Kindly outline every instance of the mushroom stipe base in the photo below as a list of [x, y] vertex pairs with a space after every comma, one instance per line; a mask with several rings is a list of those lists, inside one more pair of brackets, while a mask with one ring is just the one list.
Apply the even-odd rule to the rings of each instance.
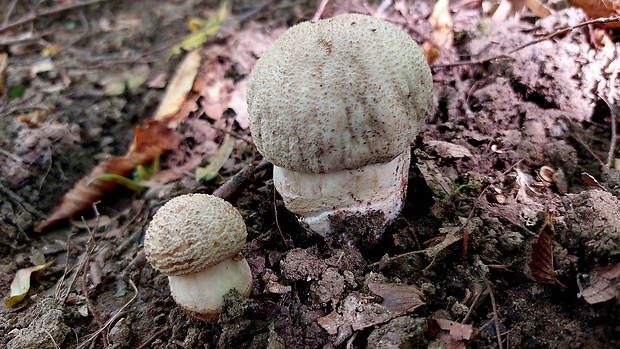
[[[291, 212], [295, 213], [302, 226], [324, 237], [357, 231], [356, 235], [380, 237], [386, 228], [400, 213], [406, 193], [411, 151], [407, 150], [388, 163], [368, 165], [362, 168], [322, 174], [307, 173], [290, 171], [274, 165], [274, 185], [282, 197], [285, 205]], [[356, 241], [360, 238], [353, 238], [348, 241]]]

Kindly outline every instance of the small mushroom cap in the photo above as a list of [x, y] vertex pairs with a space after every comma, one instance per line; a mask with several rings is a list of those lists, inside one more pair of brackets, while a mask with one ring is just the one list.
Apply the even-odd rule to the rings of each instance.
[[320, 173], [358, 168], [371, 164], [389, 162], [408, 148], [415, 137], [433, 105], [433, 89], [431, 71], [420, 48], [407, 34], [394, 25], [367, 15], [346, 14], [329, 19], [305, 22], [290, 28], [266, 50], [253, 69], [249, 77], [247, 98], [252, 136], [257, 148], [262, 155], [277, 166], [293, 171]]
[[173, 198], [157, 211], [147, 229], [144, 243], [145, 255], [153, 267], [170, 276], [196, 272], [215, 264], [240, 252], [245, 244], [247, 233], [243, 219], [239, 212], [228, 202], [215, 196], [203, 194], [188, 194]]

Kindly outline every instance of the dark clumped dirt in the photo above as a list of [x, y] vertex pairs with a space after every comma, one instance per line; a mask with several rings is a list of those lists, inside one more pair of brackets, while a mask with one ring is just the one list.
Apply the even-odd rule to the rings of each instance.
[[[63, 194], [102, 160], [124, 154], [132, 141], [135, 127], [152, 117], [183, 54], [164, 59], [168, 49], [188, 34], [185, 22], [190, 17], [209, 18], [215, 14], [220, 2], [191, 0], [124, 2], [110, 0], [36, 19], [26, 25], [0, 32], [0, 53], [7, 52], [6, 87], [23, 86], [23, 96], [0, 99], [0, 293], [7, 299], [18, 270], [51, 262], [51, 266], [33, 275], [25, 299], [13, 307], [0, 306], [0, 346], [12, 348], [429, 348], [620, 348], [620, 280], [617, 266], [620, 261], [620, 164], [614, 142], [618, 94], [618, 51], [614, 46], [594, 45], [594, 28], [582, 26], [533, 44], [534, 40], [587, 19], [581, 9], [544, 1], [555, 12], [542, 20], [527, 11], [520, 17], [495, 22], [481, 6], [455, 6], [451, 12], [455, 42], [432, 66], [436, 107], [414, 144], [406, 200], [402, 213], [378, 239], [366, 233], [377, 230], [363, 221], [336, 222], [346, 234], [323, 238], [302, 227], [274, 190], [270, 168], [258, 170], [248, 188], [234, 193], [230, 200], [243, 216], [249, 233], [244, 253], [253, 274], [252, 290], [247, 298], [231, 290], [217, 322], [199, 321], [176, 306], [168, 287], [168, 278], [149, 265], [142, 249], [144, 231], [154, 213], [169, 198], [188, 192], [212, 193], [224, 181], [250, 164], [260, 166], [247, 125], [233, 101], [214, 116], [214, 102], [199, 101], [179, 130], [182, 149], [162, 157], [162, 166], [182, 168], [178, 179], [142, 193], [117, 188], [96, 204], [98, 215], [89, 212], [37, 235], [33, 228], [47, 217]], [[237, 93], [262, 50], [289, 26], [311, 18], [317, 10], [317, 1], [276, 0], [263, 2], [233, 1], [229, 20], [204, 46], [218, 96]], [[351, 11], [378, 16], [404, 29], [420, 44], [434, 31], [427, 19], [436, 2], [333, 1], [328, 2], [323, 18]], [[225, 140], [225, 131], [238, 137], [233, 153], [214, 182], [197, 182], [190, 172], [211, 158]], [[16, 2], [12, 19], [32, 14], [32, 3]], [[199, 155], [193, 168], [181, 162], [192, 155]], [[7, 41], [27, 34], [34, 36], [16, 44]], [[78, 1], [54, 1], [40, 6], [74, 4]], [[49, 57], [41, 51], [55, 47], [61, 49]], [[132, 78], [140, 78], [143, 83], [131, 85]]]

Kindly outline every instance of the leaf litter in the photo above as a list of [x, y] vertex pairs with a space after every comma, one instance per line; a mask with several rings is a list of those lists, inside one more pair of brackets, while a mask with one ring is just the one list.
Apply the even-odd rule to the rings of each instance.
[[[578, 300], [575, 276], [593, 271], [595, 266], [616, 264], [617, 198], [610, 192], [588, 187], [578, 178], [583, 171], [600, 178], [600, 186], [614, 188], [582, 146], [587, 145], [595, 153], [604, 153], [609, 139], [606, 112], [594, 114], [598, 95], [608, 95], [612, 52], [591, 50], [582, 27], [512, 54], [512, 61], [493, 60], [481, 65], [464, 64], [458, 58], [501, 53], [567, 24], [574, 25], [582, 13], [573, 9], [558, 11], [540, 21], [523, 20], [489, 24], [486, 11], [475, 6], [450, 9], [456, 40], [433, 68], [438, 108], [428, 121], [418, 147], [431, 156], [418, 153], [413, 172], [403, 215], [389, 228], [381, 242], [344, 248], [303, 234], [275, 194], [264, 165], [247, 190], [231, 196], [248, 224], [249, 242], [246, 254], [256, 278], [251, 299], [234, 301], [216, 329], [194, 321], [174, 307], [164, 284], [165, 278], [146, 266], [139, 247], [140, 233], [159, 200], [169, 198], [171, 191], [135, 202], [136, 209], [109, 216], [118, 221], [99, 234], [112, 234], [105, 244], [112, 246], [88, 270], [93, 304], [105, 318], [97, 325], [88, 309], [71, 297], [59, 307], [47, 304], [45, 296], [19, 313], [10, 314], [10, 346], [26, 347], [28, 334], [40, 333], [15, 319], [29, 319], [45, 303], [56, 328], [43, 327], [50, 334], [37, 341], [39, 347], [54, 340], [70, 348], [75, 342], [64, 321], [71, 321], [80, 338], [96, 339], [104, 327], [112, 344], [197, 347], [211, 342], [220, 347], [266, 347], [268, 342], [301, 347], [382, 345], [392, 338], [417, 347], [428, 346], [426, 319], [448, 319], [442, 329], [455, 346], [489, 346], [506, 339], [515, 345], [562, 346], [578, 343], [612, 348], [615, 308], [591, 309], [587, 301], [609, 300], [617, 280], [604, 272], [585, 278], [584, 301]], [[203, 160], [222, 150], [225, 138], [240, 137], [220, 172], [228, 176], [253, 159], [253, 148], [247, 140], [247, 116], [243, 114], [245, 79], [260, 51], [284, 29], [278, 24], [298, 22], [284, 3], [285, 17], [278, 6], [258, 14], [266, 22], [240, 24], [238, 33], [225, 34], [197, 51], [198, 61], [167, 116], [184, 120], [173, 126], [180, 146], [162, 156], [161, 182], [152, 176], [152, 190], [169, 180], [188, 189], [209, 192], [214, 184], [195, 186], [193, 172], [206, 164]], [[43, 240], [25, 242], [19, 229], [36, 224], [13, 200], [0, 206], [6, 224], [1, 226], [4, 238], [26, 246]], [[434, 8], [424, 2], [406, 9], [408, 32], [420, 43], [434, 31], [426, 19]], [[535, 261], [545, 279], [560, 278], [570, 289], [532, 282], [528, 274], [533, 244], [540, 243], [542, 259]], [[20, 157], [39, 159], [60, 146], [63, 141], [54, 139], [36, 153], [0, 154], [14, 164], [21, 163], [25, 174], [34, 166], [19, 161]], [[543, 165], [565, 174], [566, 190], [560, 193], [537, 177]], [[142, 315], [124, 312], [127, 297], [110, 297], [135, 280], [140, 293], [131, 307]], [[471, 286], [480, 282], [481, 274], [494, 284], [495, 300], [470, 294]], [[342, 10], [367, 11], [355, 2], [331, 2], [322, 13], [332, 16]], [[378, 13], [398, 25], [406, 25], [399, 11], [387, 4]], [[544, 223], [547, 209], [555, 216], [555, 235], [535, 233]], [[66, 252], [70, 259], [84, 244], [79, 239], [49, 257], [58, 258]], [[480, 185], [460, 196], [452, 196], [453, 182]], [[16, 260], [8, 263], [14, 272], [24, 265], [22, 253], [5, 244]], [[586, 124], [578, 144], [565, 126], [568, 117], [577, 129]], [[148, 88], [144, 85], [105, 100], [122, 100]], [[426, 303], [401, 314], [421, 291]], [[471, 328], [484, 328], [492, 316], [497, 331], [472, 332]], [[404, 255], [380, 266], [374, 264], [382, 255]], [[82, 129], [72, 146], [85, 144], [88, 135]], [[459, 253], [454, 243], [467, 239], [467, 254]], [[59, 232], [67, 234], [70, 228], [49, 231], [50, 242]], [[371, 273], [382, 274], [386, 279], [369, 283]], [[317, 270], [300, 274], [302, 265], [312, 265]], [[211, 82], [212, 90], [194, 82]], [[44, 79], [51, 71], [40, 73], [35, 79]], [[216, 4], [202, 13], [215, 13]], [[238, 16], [234, 6], [229, 18]], [[423, 254], [424, 242], [432, 244]], [[21, 196], [26, 192], [11, 185]], [[152, 65], [152, 74], [162, 76]], [[135, 113], [131, 103], [125, 110]], [[160, 6], [177, 6], [177, 1]], [[307, 251], [303, 255], [291, 246]], [[58, 118], [58, 111], [47, 117]], [[45, 119], [40, 128], [50, 125]]]

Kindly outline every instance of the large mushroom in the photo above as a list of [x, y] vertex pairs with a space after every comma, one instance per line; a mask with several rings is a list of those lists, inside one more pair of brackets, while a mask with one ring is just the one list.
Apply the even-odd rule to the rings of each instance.
[[168, 276], [171, 293], [177, 304], [197, 318], [212, 321], [217, 320], [221, 306], [224, 304], [223, 296], [233, 289], [246, 296], [250, 293], [252, 279], [250, 269], [246, 260], [240, 253], [244, 246], [247, 234], [246, 227], [240, 214], [231, 204], [220, 198], [204, 194], [188, 194], [173, 198], [157, 211], [147, 229], [144, 244], [145, 254], [151, 265]]
[[321, 235], [328, 235], [344, 222], [351, 221], [362, 222], [377, 237], [401, 211], [406, 191], [410, 158], [410, 146], [433, 105], [433, 89], [431, 71], [420, 48], [407, 34], [395, 26], [367, 15], [346, 14], [329, 19], [305, 22], [291, 28], [276, 40], [257, 62], [250, 75], [247, 96], [251, 132], [258, 151], [274, 165], [274, 184], [288, 209], [297, 215], [302, 223]]

